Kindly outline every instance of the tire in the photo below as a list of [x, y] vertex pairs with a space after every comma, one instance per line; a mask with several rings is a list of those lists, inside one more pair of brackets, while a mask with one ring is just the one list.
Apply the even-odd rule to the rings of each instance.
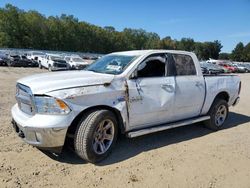
[[48, 69], [51, 73], [52, 72], [52, 68], [50, 64], [49, 66]]
[[205, 126], [210, 129], [215, 131], [219, 130], [223, 127], [226, 120], [228, 116], [228, 105], [226, 101], [222, 99], [215, 99], [215, 100], [212, 105], [208, 113], [208, 114], [210, 117], [210, 119], [204, 122]]
[[[104, 159], [108, 156], [115, 144], [117, 139], [118, 131], [118, 127], [117, 120], [115, 116], [111, 111], [105, 110], [96, 110], [90, 112], [83, 117], [78, 126], [75, 133], [74, 140], [74, 147], [76, 152], [78, 156], [87, 161], [92, 163], [96, 163]], [[104, 138], [104, 134], [109, 136], [107, 137], [108, 139]], [[109, 132], [109, 134], [105, 134], [105, 133]]]
[[39, 69], [42, 69], [43, 68], [41, 64], [42, 63], [38, 63]]

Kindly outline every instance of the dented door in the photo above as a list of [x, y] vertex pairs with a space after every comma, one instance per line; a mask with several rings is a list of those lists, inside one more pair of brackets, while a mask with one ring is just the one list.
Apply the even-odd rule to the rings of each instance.
[[151, 78], [145, 78], [131, 79], [127, 81], [129, 92], [128, 110], [129, 112], [129, 126], [138, 128], [140, 127], [144, 127], [157, 124], [169, 122], [173, 119], [173, 113], [172, 109], [174, 100], [175, 90], [175, 82], [174, 77], [155, 77]]

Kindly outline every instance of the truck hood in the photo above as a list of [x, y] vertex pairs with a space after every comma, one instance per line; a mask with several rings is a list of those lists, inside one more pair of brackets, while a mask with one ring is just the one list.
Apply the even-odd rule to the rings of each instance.
[[31, 89], [33, 94], [44, 94], [48, 93], [52, 91], [60, 90], [69, 88], [80, 87], [90, 86], [95, 85], [99, 85], [107, 83], [111, 83], [114, 77], [114, 75], [105, 74], [97, 73], [90, 71], [63, 71], [65, 72], [47, 73], [38, 74], [22, 78], [17, 81], [19, 83], [27, 86]]

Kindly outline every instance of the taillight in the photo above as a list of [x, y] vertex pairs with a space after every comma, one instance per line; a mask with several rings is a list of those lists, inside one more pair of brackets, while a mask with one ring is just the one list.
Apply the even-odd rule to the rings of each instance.
[[240, 80], [238, 93], [239, 95], [241, 91], [241, 82]]

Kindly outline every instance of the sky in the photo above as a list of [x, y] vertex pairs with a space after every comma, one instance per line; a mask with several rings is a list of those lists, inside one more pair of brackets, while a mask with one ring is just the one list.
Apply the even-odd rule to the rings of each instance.
[[100, 26], [114, 26], [116, 30], [121, 31], [125, 28], [144, 29], [149, 32], [156, 32], [162, 38], [166, 36], [179, 40], [184, 37], [187, 38], [192, 38], [196, 41], [209, 41], [220, 40], [223, 46], [222, 52], [231, 52], [238, 42], [243, 42], [245, 45], [250, 42], [250, 0], [163, 0], [104, 0], [30, 0], [0, 0], [0, 7], [4, 7], [7, 2], [24, 10], [36, 10], [46, 16], [54, 16], [64, 14], [72, 15], [80, 21], [85, 21]]

